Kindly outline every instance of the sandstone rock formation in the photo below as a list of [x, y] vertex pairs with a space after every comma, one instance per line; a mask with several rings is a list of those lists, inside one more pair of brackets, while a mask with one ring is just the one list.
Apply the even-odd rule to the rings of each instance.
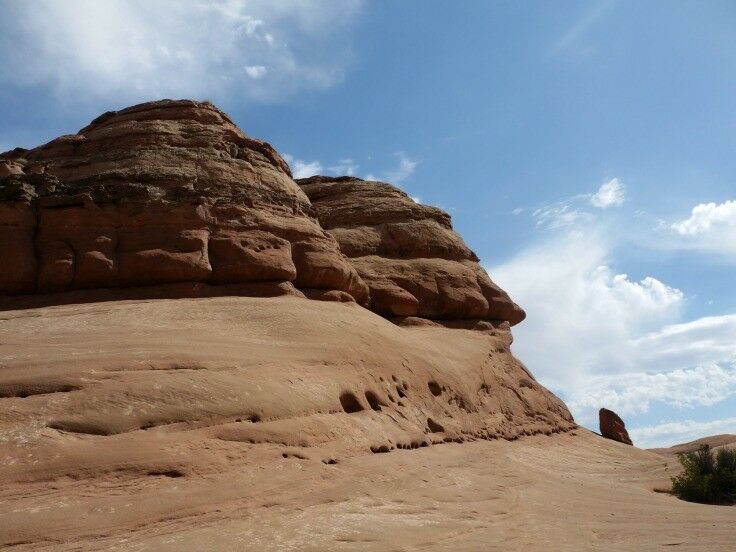
[[162, 100], [104, 114], [76, 134], [61, 137], [29, 151], [19, 148], [0, 155], [0, 249], [6, 262], [0, 265], [0, 307], [7, 308], [45, 304], [124, 298], [235, 295], [271, 296], [288, 294], [333, 301], [356, 301], [404, 325], [428, 324], [429, 319], [448, 326], [487, 330], [504, 323], [517, 324], [525, 314], [488, 276], [462, 238], [452, 230], [449, 215], [439, 209], [415, 203], [405, 193], [388, 184], [347, 177], [315, 177], [295, 183], [286, 163], [269, 144], [246, 136], [226, 115], [207, 102]]
[[[441, 210], [417, 204], [391, 185], [349, 178], [294, 181], [286, 163], [270, 145], [248, 137], [210, 103], [164, 100], [105, 114], [77, 133], [30, 150], [16, 149], [0, 155], [0, 331], [0, 546], [48, 545], [56, 549], [79, 539], [116, 538], [154, 524], [209, 512], [242, 508], [246, 490], [291, 459], [330, 467], [355, 457], [450, 443], [564, 433], [577, 427], [564, 403], [539, 384], [511, 352], [511, 327], [525, 315], [487, 276]], [[172, 478], [178, 481], [175, 492], [159, 493]], [[160, 549], [181, 550], [181, 543], [173, 541]], [[32, 514], [43, 509], [43, 522]]]
[[599, 409], [599, 420], [600, 432], [602, 436], [628, 445], [633, 445], [624, 424], [623, 420], [614, 412], [604, 408]]
[[312, 202], [321, 224], [337, 241], [370, 290], [370, 309], [387, 317], [417, 317], [444, 321], [475, 320], [505, 321], [513, 325], [523, 321], [525, 313], [505, 292], [492, 282], [485, 270], [478, 264], [478, 258], [466, 245], [460, 236], [453, 231], [449, 215], [440, 209], [416, 203], [406, 193], [387, 183], [367, 181], [358, 178], [317, 176], [297, 181]]
[[0, 267], [0, 294], [42, 294], [84, 289], [150, 286], [180, 282], [223, 285], [274, 283], [282, 291], [294, 291], [292, 285], [318, 296], [333, 292], [328, 298], [367, 300], [367, 288], [339, 250], [335, 240], [323, 231], [312, 215], [309, 201], [292, 179], [289, 167], [274, 149], [265, 142], [247, 137], [226, 115], [209, 103], [163, 100], [106, 113], [74, 135], [63, 136], [30, 151], [16, 149], [0, 156], [0, 247], [4, 261]]

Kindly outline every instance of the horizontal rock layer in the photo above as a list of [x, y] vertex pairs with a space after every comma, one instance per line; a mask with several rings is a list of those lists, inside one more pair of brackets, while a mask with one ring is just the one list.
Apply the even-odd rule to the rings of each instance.
[[[207, 102], [161, 100], [104, 114], [74, 135], [63, 136], [33, 150], [16, 149], [0, 155], [0, 250], [7, 262], [0, 266], [0, 304], [20, 304], [6, 296], [36, 294], [83, 298], [80, 290], [152, 287], [186, 283], [256, 290], [249, 284], [291, 285], [314, 299], [358, 302], [391, 319], [421, 318], [440, 321], [479, 320], [517, 324], [525, 314], [490, 278], [452, 226], [449, 215], [440, 209], [416, 203], [393, 185], [347, 177], [315, 177], [294, 182], [287, 164], [269, 144], [246, 136], [226, 115]], [[160, 291], [167, 298], [188, 288], [179, 286], [176, 291]], [[197, 288], [196, 293], [221, 294], [208, 288]]]
[[365, 303], [368, 290], [332, 239], [312, 216], [310, 202], [292, 179], [288, 165], [269, 144], [247, 137], [227, 116], [208, 103], [165, 100], [107, 113], [74, 135], [63, 136], [30, 151], [17, 149], [2, 155], [0, 162], [0, 246], [5, 262], [0, 268], [0, 294], [45, 293], [81, 289], [155, 285], [179, 282], [205, 282], [213, 284], [264, 282], [292, 282], [301, 289], [337, 290]]
[[492, 282], [485, 270], [478, 263], [478, 258], [452, 228], [450, 216], [440, 209], [416, 203], [405, 193], [389, 184], [350, 177], [318, 177], [296, 180], [311, 200], [321, 224], [336, 240], [370, 290], [370, 308], [381, 315], [392, 317], [418, 317], [441, 320], [481, 319], [507, 321], [513, 325], [525, 319], [525, 312], [513, 302], [505, 292]]

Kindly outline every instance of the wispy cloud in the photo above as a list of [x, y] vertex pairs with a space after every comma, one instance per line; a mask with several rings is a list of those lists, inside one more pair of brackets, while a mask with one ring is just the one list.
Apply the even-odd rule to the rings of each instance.
[[564, 201], [557, 203], [543, 206], [533, 211], [532, 215], [536, 222], [537, 226], [543, 226], [552, 229], [557, 229], [570, 226], [584, 222], [589, 222], [593, 216], [589, 213], [574, 207], [572, 201]]
[[396, 184], [402, 183], [410, 177], [414, 172], [419, 162], [413, 159], [412, 159], [404, 152], [399, 151], [395, 154], [397, 161], [397, 165], [385, 172], [385, 179], [390, 182]]
[[613, 206], [621, 206], [625, 200], [625, 188], [618, 178], [614, 178], [609, 181], [601, 185], [597, 192], [590, 197], [590, 203], [594, 206], [602, 209], [606, 209]]
[[339, 160], [339, 161], [333, 165], [329, 166], [327, 169], [330, 174], [341, 176], [341, 175], [348, 176], [355, 176], [357, 173], [360, 167], [354, 160], [350, 158]]
[[590, 48], [581, 48], [580, 44], [584, 38], [592, 29], [597, 24], [611, 11], [615, 4], [615, 0], [601, 0], [589, 6], [586, 10], [558, 39], [547, 53], [547, 57], [552, 57], [567, 52], [585, 53]]
[[0, 81], [17, 86], [45, 86], [65, 97], [114, 99], [121, 102], [165, 96], [219, 99], [232, 95], [244, 100], [274, 100], [304, 89], [324, 89], [341, 80], [350, 61], [348, 29], [360, 11], [361, 0], [339, 0], [326, 5], [318, 0], [301, 0], [297, 2], [273, 2], [265, 0], [214, 0], [198, 2], [127, 0], [76, 0], [72, 9], [64, 0], [39, 0], [32, 2], [5, 2], [0, 23], [0, 50], [3, 54]]
[[245, 66], [244, 69], [247, 75], [253, 79], [257, 79], [261, 78], [266, 74], [267, 70], [265, 66], [259, 65], [251, 65], [249, 66]]
[[[625, 187], [618, 178], [613, 178], [600, 186], [595, 193], [583, 193], [575, 195], [554, 203], [546, 204], [532, 211], [532, 216], [536, 221], [536, 225], [554, 230], [567, 227], [579, 226], [585, 224], [590, 224], [596, 217], [588, 210], [591, 205], [600, 209], [606, 209], [624, 204], [625, 198]], [[525, 210], [518, 208], [512, 212], [517, 215]]]
[[[399, 186], [412, 176], [419, 162], [410, 157], [404, 152], [398, 152], [394, 155], [397, 161], [395, 165], [377, 173], [362, 173], [359, 164], [351, 158], [345, 158], [331, 164], [326, 164], [318, 160], [306, 161], [295, 157], [289, 154], [284, 155], [285, 160], [289, 163], [295, 178], [302, 178], [319, 174], [335, 176], [354, 176], [363, 178], [367, 180], [377, 180], [389, 182]], [[412, 198], [419, 202], [419, 198]]]
[[289, 165], [292, 171], [293, 177], [297, 179], [300, 178], [305, 178], [323, 173], [323, 168], [321, 163], [317, 160], [311, 161], [306, 161], [294, 158], [291, 154], [287, 154], [282, 155]]

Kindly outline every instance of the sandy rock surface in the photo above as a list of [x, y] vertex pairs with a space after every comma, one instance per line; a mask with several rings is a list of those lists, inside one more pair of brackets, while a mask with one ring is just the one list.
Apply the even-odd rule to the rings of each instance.
[[538, 385], [508, 350], [509, 336], [502, 330], [480, 332], [436, 327], [401, 328], [352, 303], [318, 302], [295, 298], [225, 298], [123, 301], [5, 311], [0, 318], [0, 545], [15, 550], [382, 550], [657, 550], [672, 544], [683, 550], [730, 550], [733, 543], [733, 509], [687, 504], [651, 489], [665, 487], [677, 468], [672, 459], [600, 438], [575, 427], [564, 404]]

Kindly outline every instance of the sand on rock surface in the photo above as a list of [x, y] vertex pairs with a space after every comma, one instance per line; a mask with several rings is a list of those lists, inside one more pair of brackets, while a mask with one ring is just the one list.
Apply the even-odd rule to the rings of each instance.
[[678, 467], [674, 459], [606, 440], [576, 427], [563, 403], [540, 385], [511, 354], [507, 328], [484, 332], [433, 327], [399, 327], [355, 304], [327, 303], [292, 297], [269, 298], [220, 297], [203, 299], [135, 300], [0, 311], [0, 548], [12, 550], [312, 550], [663, 550], [733, 550], [736, 509], [685, 503], [652, 489], [665, 488]]

